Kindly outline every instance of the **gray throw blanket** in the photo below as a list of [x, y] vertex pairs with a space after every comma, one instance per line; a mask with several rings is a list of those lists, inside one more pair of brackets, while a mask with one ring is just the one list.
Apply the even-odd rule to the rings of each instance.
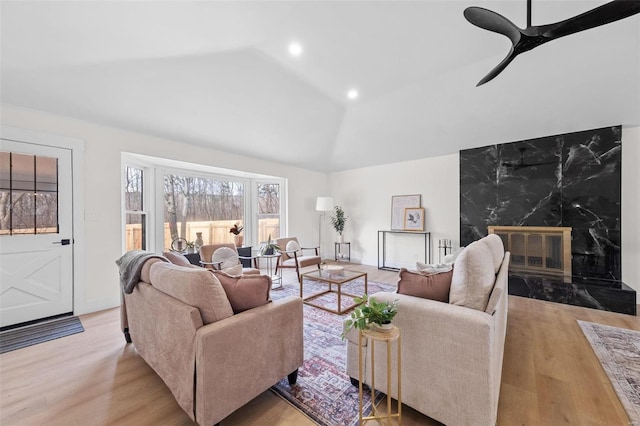
[[141, 250], [134, 250], [126, 253], [119, 259], [115, 262], [119, 268], [121, 287], [126, 294], [131, 294], [140, 279], [141, 271], [144, 264], [148, 259], [154, 258], [158, 258], [166, 262], [170, 262], [165, 257], [149, 252]]

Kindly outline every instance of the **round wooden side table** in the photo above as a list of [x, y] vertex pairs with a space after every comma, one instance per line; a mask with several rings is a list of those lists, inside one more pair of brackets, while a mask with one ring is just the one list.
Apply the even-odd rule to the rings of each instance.
[[[372, 329], [360, 330], [359, 335], [358, 349], [359, 355], [359, 417], [360, 425], [364, 425], [367, 421], [374, 420], [386, 420], [389, 425], [392, 418], [398, 418], [398, 425], [401, 425], [401, 409], [402, 405], [401, 398], [401, 333], [399, 327], [393, 326], [389, 331], [379, 331]], [[375, 342], [379, 342], [386, 343], [386, 357], [387, 405], [386, 413], [380, 413], [375, 402]], [[364, 373], [363, 375], [364, 362], [363, 358], [366, 358], [366, 353], [363, 354], [363, 339], [368, 338], [368, 344], [365, 351], [370, 347], [371, 355], [371, 386], [370, 384], [372, 412], [370, 416], [363, 416], [363, 387]], [[391, 348], [391, 343], [397, 340], [397, 411], [392, 414], [391, 407], [391, 394], [392, 388], [391, 373], [392, 369]]]

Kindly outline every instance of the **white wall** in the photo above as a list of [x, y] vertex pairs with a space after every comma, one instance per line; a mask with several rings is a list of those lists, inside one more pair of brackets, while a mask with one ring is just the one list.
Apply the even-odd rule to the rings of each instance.
[[[425, 229], [431, 232], [432, 242], [432, 262], [438, 262], [438, 239], [452, 239], [454, 247], [459, 246], [459, 154], [450, 155], [358, 169], [334, 173], [329, 176], [329, 184], [335, 203], [343, 207], [348, 218], [345, 228], [345, 241], [352, 241], [352, 259], [367, 264], [378, 265], [377, 231], [391, 229], [391, 198], [395, 195], [421, 194], [422, 198], [422, 205], [425, 209]], [[403, 266], [413, 268], [423, 251], [423, 241], [417, 236], [406, 237], [390, 236], [386, 264], [390, 266]], [[335, 239], [334, 235], [329, 235], [328, 239]]]
[[317, 242], [317, 221], [308, 220], [316, 217], [315, 197], [327, 193], [327, 175], [262, 160], [245, 157], [94, 124], [60, 116], [1, 104], [0, 121], [2, 125], [85, 140], [85, 224], [86, 276], [83, 282], [73, 284], [83, 286], [84, 300], [74, 300], [74, 311], [77, 315], [119, 305], [118, 271], [114, 261], [121, 256], [121, 155], [123, 151], [251, 172], [288, 178], [289, 204], [288, 230], [290, 235], [297, 235], [302, 242]]

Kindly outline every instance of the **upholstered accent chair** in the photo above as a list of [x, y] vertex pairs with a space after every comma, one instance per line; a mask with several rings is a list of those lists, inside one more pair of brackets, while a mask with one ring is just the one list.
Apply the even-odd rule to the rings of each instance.
[[[301, 280], [301, 275], [300, 270], [305, 267], [316, 265], [319, 270], [321, 263], [321, 258], [319, 254], [319, 247], [315, 247], [305, 248], [301, 247], [296, 237], [284, 237], [276, 239], [276, 243], [280, 248], [281, 255], [276, 268], [276, 274], [279, 268], [295, 268], [299, 283]], [[308, 254], [304, 254], [305, 250]]]
[[[200, 265], [208, 269], [215, 269], [219, 270], [226, 269], [218, 262], [213, 262], [212, 260], [217, 250], [222, 249], [221, 252], [227, 251], [227, 253], [234, 252], [237, 260], [233, 260], [234, 265], [227, 265], [227, 268], [233, 266], [240, 264], [240, 262], [237, 249], [234, 243], [227, 243], [223, 244], [218, 244], [204, 245], [200, 247]], [[260, 274], [260, 269], [248, 267], [242, 267], [242, 275], [251, 274]]]

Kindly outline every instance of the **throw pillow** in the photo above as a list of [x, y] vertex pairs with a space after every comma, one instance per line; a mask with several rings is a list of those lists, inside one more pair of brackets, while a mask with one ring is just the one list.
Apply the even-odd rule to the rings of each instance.
[[232, 307], [218, 279], [206, 269], [179, 266], [161, 262], [151, 265], [150, 274], [151, 284], [157, 289], [187, 304], [198, 308], [202, 317], [204, 325], [224, 319], [233, 315]]
[[168, 251], [170, 252], [163, 252], [163, 256], [167, 258], [172, 264], [182, 266], [190, 266], [191, 264], [186, 257], [182, 254], [178, 252], [174, 252]]
[[[297, 257], [302, 255], [301, 251], [301, 247], [299, 243], [297, 241], [293, 240], [288, 242], [285, 248], [285, 249], [288, 252], [296, 252]], [[291, 257], [293, 257], [293, 253], [291, 255]]]
[[494, 234], [489, 234], [489, 235], [479, 240], [481, 242], [487, 245], [491, 253], [493, 258], [494, 268], [494, 272], [497, 274], [501, 266], [504, 256], [504, 247], [502, 239], [498, 235]]
[[238, 252], [228, 247], [220, 247], [213, 253], [211, 261], [214, 263], [220, 263], [220, 269], [223, 270], [236, 266], [239, 262]]
[[402, 268], [399, 274], [400, 279], [398, 283], [397, 293], [444, 302], [449, 302], [449, 294], [453, 271], [434, 274], [425, 275], [419, 272], [409, 270]]
[[490, 250], [486, 244], [477, 241], [472, 243], [461, 252], [454, 265], [453, 275], [451, 284], [449, 300], [451, 304], [462, 306], [482, 311], [486, 309], [488, 300], [494, 286], [496, 278], [494, 268], [493, 257]]
[[224, 272], [230, 276], [235, 277], [237, 277], [242, 276], [243, 272], [243, 268], [242, 264], [238, 264], [234, 266], [229, 268], [224, 269], [223, 272]]
[[427, 264], [417, 261], [416, 264], [416, 269], [422, 273], [426, 275], [427, 274], [433, 274], [437, 273], [448, 272], [452, 270], [452, 264], [442, 263], [444, 264]]
[[222, 285], [233, 310], [235, 314], [266, 304], [270, 302], [269, 294], [272, 283], [271, 279], [265, 275], [245, 275], [240, 277], [232, 276], [222, 271], [218, 271], [214, 270], [213, 273], [218, 279]]

